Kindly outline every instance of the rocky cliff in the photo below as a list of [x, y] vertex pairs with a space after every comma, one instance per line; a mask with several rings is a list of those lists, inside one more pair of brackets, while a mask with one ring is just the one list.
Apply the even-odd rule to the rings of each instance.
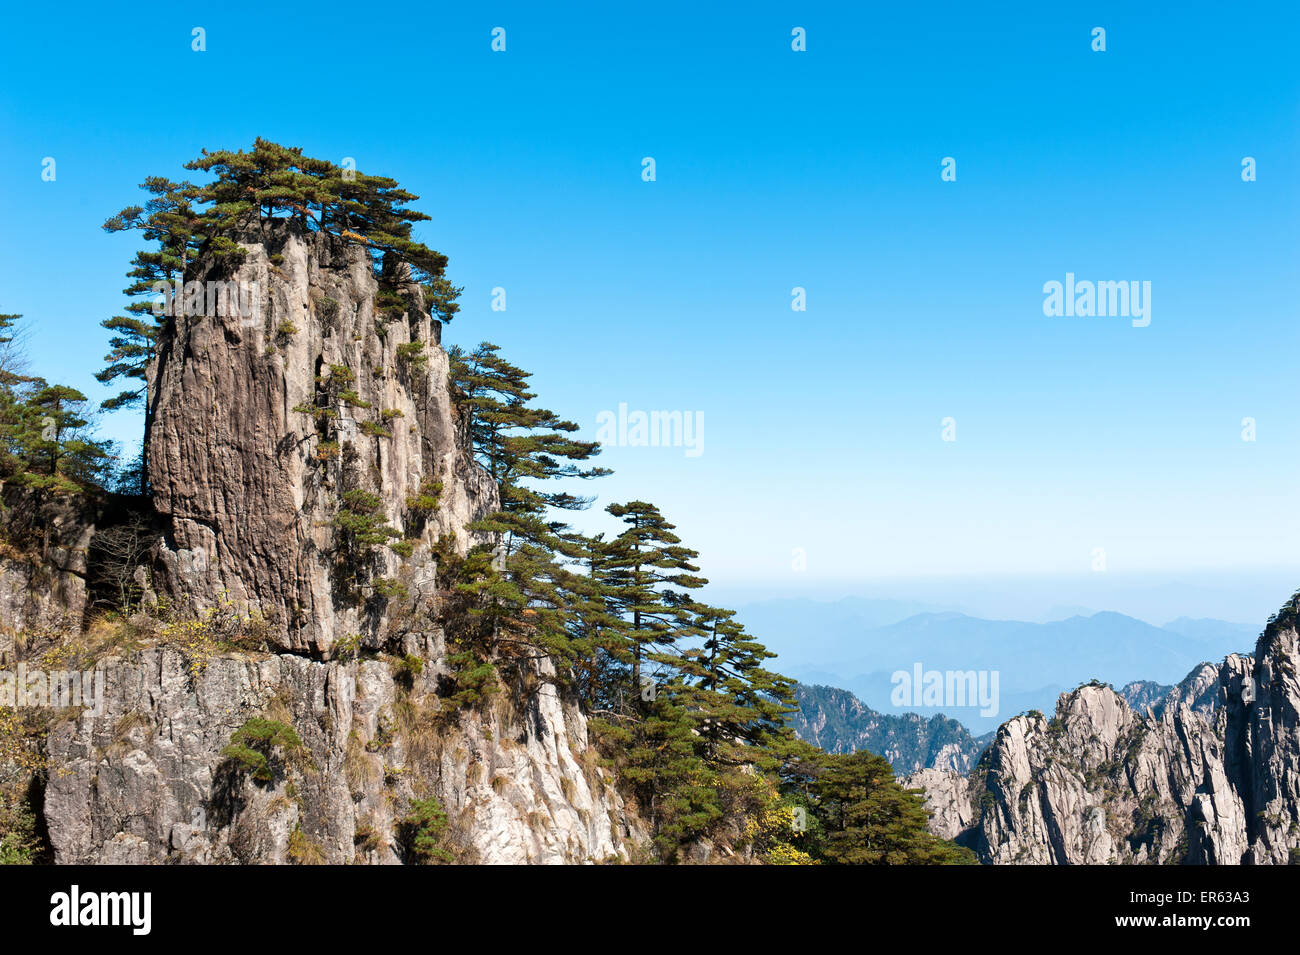
[[[436, 797], [449, 818], [448, 847], [459, 862], [538, 863], [602, 861], [624, 857], [638, 830], [587, 744], [585, 719], [544, 683], [529, 697], [445, 721], [437, 708], [443, 649], [434, 635], [420, 652], [434, 663], [408, 687], [384, 660], [319, 662], [295, 655], [219, 656], [200, 668], [182, 652], [164, 648], [144, 650], [137, 659], [108, 661], [103, 711], [58, 723], [49, 734], [44, 816], [57, 863], [395, 863], [407, 860], [402, 820], [413, 800]], [[254, 716], [268, 716], [295, 728], [305, 748], [263, 783], [243, 772], [222, 752], [240, 726]]]
[[1154, 705], [1136, 711], [1108, 685], [1087, 685], [1061, 697], [1053, 719], [1036, 712], [1018, 716], [1001, 726], [993, 744], [970, 775], [932, 772], [910, 776], [904, 783], [926, 789], [934, 832], [967, 844], [987, 863], [1134, 863], [1283, 864], [1300, 858], [1300, 690], [1296, 677], [1298, 600], [1293, 599], [1260, 635], [1254, 656], [1230, 655], [1220, 666], [1200, 666]]
[[80, 631], [88, 600], [88, 558], [90, 542], [104, 510], [100, 501], [87, 498], [72, 498], [38, 503], [29, 492], [8, 488], [0, 505], [4, 532], [0, 542], [0, 664], [12, 650], [15, 635], [36, 631]]
[[[462, 448], [447, 385], [448, 360], [439, 343], [441, 325], [424, 308], [421, 288], [394, 275], [383, 295], [365, 248], [336, 236], [305, 231], [282, 219], [242, 241], [247, 257], [233, 274], [212, 270], [200, 276], [205, 290], [222, 283], [238, 291], [243, 309], [212, 309], [202, 318], [178, 316], [162, 341], [150, 381], [149, 474], [155, 508], [165, 523], [157, 583], [161, 594], [191, 611], [211, 606], [220, 594], [264, 616], [283, 648], [328, 655], [336, 642], [356, 633], [367, 646], [379, 646], [396, 607], [365, 587], [365, 580], [398, 580], [413, 593], [428, 589], [434, 576], [427, 546], [441, 534], [454, 533], [466, 542], [465, 525], [496, 505], [496, 487]], [[408, 559], [384, 547], [367, 554], [360, 590], [340, 583], [358, 568], [345, 568], [338, 522], [352, 491], [378, 496], [378, 516], [415, 547]], [[437, 508], [420, 510], [412, 502], [435, 496]]]
[[[149, 376], [148, 444], [152, 510], [132, 525], [151, 545], [128, 576], [143, 592], [143, 612], [128, 621], [91, 620], [87, 582], [96, 580], [96, 543], [107, 531], [93, 512], [49, 523], [39, 547], [6, 556], [0, 568], [10, 595], [0, 606], [1, 652], [30, 666], [96, 668], [105, 678], [100, 698], [23, 725], [40, 739], [3, 739], [0, 758], [26, 752], [0, 779], [17, 792], [23, 767], [37, 766], [38, 800], [55, 862], [392, 863], [412, 860], [411, 806], [433, 797], [447, 816], [445, 847], [457, 860], [481, 862], [579, 862], [623, 858], [644, 835], [589, 747], [584, 717], [559, 687], [546, 658], [472, 710], [445, 702], [452, 672], [440, 617], [435, 543], [444, 538], [462, 552], [477, 539], [468, 525], [497, 506], [497, 486], [472, 460], [448, 384], [448, 359], [419, 287], [394, 268], [377, 276], [362, 246], [277, 220], [243, 239], [246, 255], [234, 273], [192, 268], [202, 288], [226, 288], [248, 307], [178, 315], [164, 330]], [[231, 743], [260, 720], [278, 729], [264, 765], [253, 772]]]

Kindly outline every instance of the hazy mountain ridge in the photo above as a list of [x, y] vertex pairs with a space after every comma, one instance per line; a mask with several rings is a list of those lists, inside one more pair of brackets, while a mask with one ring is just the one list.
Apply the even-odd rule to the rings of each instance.
[[992, 735], [976, 738], [960, 723], [941, 715], [926, 718], [917, 714], [885, 715], [869, 708], [848, 691], [828, 686], [796, 684], [795, 691], [800, 710], [791, 716], [791, 724], [799, 737], [832, 753], [848, 753], [864, 750], [886, 757], [899, 776], [927, 768], [965, 772], [971, 768], [992, 739]]
[[[912, 711], [928, 717], [943, 714], [962, 723], [975, 734], [992, 731], [1011, 715], [1035, 709], [1051, 709], [1061, 692], [1095, 678], [1119, 687], [1140, 680], [1171, 687], [1202, 662], [1249, 648], [1258, 629], [1226, 621], [1178, 619], [1160, 627], [1111, 610], [1042, 623], [1011, 620], [990, 620], [957, 612], [929, 609], [899, 617], [913, 606], [901, 601], [848, 600], [832, 603], [785, 600], [743, 606], [738, 614], [757, 638], [777, 654], [776, 667], [805, 684], [834, 686], [850, 691], [872, 710], [893, 716]], [[927, 670], [986, 671], [999, 674], [998, 712], [983, 716], [978, 707], [894, 705], [894, 672], [910, 672], [918, 662]]]

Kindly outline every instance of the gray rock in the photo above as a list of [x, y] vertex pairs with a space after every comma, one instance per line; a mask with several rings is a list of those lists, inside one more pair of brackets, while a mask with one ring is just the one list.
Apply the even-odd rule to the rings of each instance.
[[[1293, 615], [1270, 626], [1260, 638], [1254, 658], [1231, 654], [1219, 667], [1200, 666], [1153, 708], [1137, 713], [1109, 687], [1089, 684], [1061, 697], [1053, 720], [1035, 712], [1019, 716], [1002, 725], [989, 752], [969, 777], [953, 772], [918, 773], [907, 782], [925, 788], [935, 833], [972, 845], [984, 862], [1068, 864], [1127, 863], [1284, 864], [1300, 853], [1300, 688], [1296, 681], [1297, 633]], [[968, 799], [974, 802], [974, 819], [963, 826], [963, 810]]]
[[[321, 662], [293, 655], [215, 658], [201, 668], [174, 649], [143, 650], [137, 661], [107, 660], [104, 711], [65, 720], [51, 729], [47, 749], [52, 764], [43, 810], [57, 863], [230, 862], [273, 864], [305, 860], [293, 851], [295, 838], [312, 847], [305, 861], [384, 864], [401, 861], [400, 821], [413, 799], [436, 796], [451, 820], [451, 842], [460, 859], [485, 863], [585, 862], [627, 857], [627, 843], [644, 837], [607, 777], [588, 754], [585, 719], [545, 684], [522, 712], [512, 713], [502, 704], [442, 721], [436, 689], [442, 668], [428, 669], [409, 690], [395, 679], [388, 663], [378, 660]], [[305, 759], [278, 768], [271, 784], [260, 784], [221, 755], [231, 736], [247, 719], [264, 713], [293, 725], [305, 743]]]
[[[415, 555], [405, 560], [383, 547], [375, 550], [369, 576], [412, 580], [432, 578], [428, 548], [442, 534], [454, 534], [462, 549], [472, 542], [465, 525], [497, 506], [496, 486], [463, 449], [447, 385], [448, 358], [439, 345], [441, 325], [423, 309], [421, 288], [409, 283], [404, 292], [413, 307], [398, 319], [379, 320], [376, 309], [377, 282], [364, 249], [334, 236], [306, 232], [285, 221], [244, 242], [249, 253], [232, 280], [258, 291], [253, 316], [180, 317], [161, 341], [148, 386], [155, 410], [149, 424], [150, 475], [155, 505], [166, 525], [156, 586], [178, 607], [197, 612], [222, 597], [264, 616], [283, 648], [329, 655], [335, 642], [357, 632], [368, 646], [380, 646], [397, 607], [381, 599], [357, 600], [342, 592], [337, 577], [335, 520], [345, 491], [359, 489], [380, 495], [387, 523], [416, 541]], [[337, 457], [327, 456], [313, 416], [293, 409], [314, 403], [319, 380], [332, 376], [331, 367], [346, 367], [354, 378], [338, 388], [356, 393], [354, 400], [334, 403]], [[439, 509], [425, 520], [405, 504], [433, 481], [442, 481]], [[400, 359], [398, 348], [417, 340], [425, 343], [423, 363]], [[366, 433], [361, 423], [385, 427], [390, 436]]]
[[926, 797], [927, 808], [931, 814], [930, 830], [945, 839], [954, 839], [970, 828], [977, 816], [970, 798], [969, 783], [966, 777], [951, 769], [925, 768], [903, 777], [899, 781], [904, 788], [924, 790]]
[[81, 629], [87, 601], [87, 557], [99, 515], [99, 501], [89, 497], [62, 497], [39, 502], [25, 489], [4, 488], [5, 551], [0, 552], [0, 663], [12, 656], [15, 635], [36, 632], [78, 633]]

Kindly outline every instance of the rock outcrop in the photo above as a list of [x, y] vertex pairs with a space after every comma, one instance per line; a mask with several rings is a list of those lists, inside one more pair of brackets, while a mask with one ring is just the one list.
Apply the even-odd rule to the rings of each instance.
[[[279, 221], [242, 241], [248, 255], [232, 276], [211, 270], [201, 277], [206, 290], [224, 282], [247, 308], [212, 308], [209, 316], [178, 316], [162, 340], [150, 380], [149, 473], [155, 507], [165, 523], [157, 587], [176, 606], [197, 611], [224, 596], [267, 619], [283, 647], [327, 657], [336, 642], [359, 633], [367, 646], [379, 646], [394, 609], [383, 597], [340, 586], [340, 535], [337, 523], [350, 491], [376, 494], [383, 520], [416, 546], [410, 559], [380, 546], [367, 555], [369, 578], [399, 580], [413, 593], [429, 587], [435, 574], [427, 546], [445, 533], [467, 542], [466, 524], [496, 506], [496, 486], [464, 451], [447, 384], [448, 358], [439, 345], [441, 325], [424, 309], [421, 287], [395, 278], [383, 302], [368, 252], [358, 244]], [[439, 500], [435, 511], [419, 512], [409, 502], [431, 494]]]
[[88, 557], [96, 525], [102, 514], [102, 502], [88, 497], [39, 500], [27, 490], [8, 488], [3, 499], [4, 535], [0, 547], [0, 663], [12, 652], [14, 636], [35, 631], [68, 633], [80, 631], [88, 602]]
[[[165, 327], [149, 372], [148, 469], [153, 508], [129, 525], [151, 541], [138, 563], [97, 561], [95, 515], [47, 526], [44, 549], [0, 561], [8, 602], [0, 602], [0, 630], [27, 632], [47, 619], [54, 632], [23, 644], [33, 666], [95, 666], [104, 678], [104, 693], [77, 709], [56, 711], [39, 738], [1, 741], [43, 759], [41, 813], [56, 863], [389, 863], [413, 861], [412, 808], [436, 802], [447, 817], [444, 846], [459, 862], [583, 862], [622, 858], [646, 836], [588, 743], [586, 722], [545, 657], [521, 665], [473, 707], [447, 699], [456, 687], [440, 613], [438, 542], [462, 552], [478, 539], [469, 524], [498, 507], [497, 486], [472, 459], [464, 420], [452, 402], [448, 359], [419, 287], [386, 265], [380, 283], [363, 246], [282, 221], [264, 222], [265, 232], [245, 237], [246, 257], [232, 275], [192, 266], [204, 288], [218, 281], [239, 306], [177, 317]], [[99, 622], [90, 641], [59, 640], [76, 633], [97, 583], [127, 574], [147, 609], [128, 624]], [[272, 728], [274, 739], [251, 751], [236, 745], [249, 727]]]
[[926, 805], [931, 815], [930, 830], [942, 838], [952, 840], [968, 830], [977, 819], [977, 814], [971, 800], [970, 781], [967, 777], [953, 771], [939, 768], [926, 768], [907, 775], [901, 781], [904, 787], [923, 790], [926, 795]]
[[[994, 743], [969, 777], [955, 772], [914, 775], [903, 782], [926, 789], [934, 831], [967, 844], [987, 863], [1091, 864], [1120, 863], [1284, 864], [1300, 858], [1300, 692], [1296, 677], [1298, 601], [1293, 600], [1261, 634], [1254, 657], [1231, 655], [1218, 667], [1200, 666], [1156, 704], [1138, 713], [1107, 685], [1087, 685], [1061, 697], [1052, 720], [1037, 712], [1019, 716], [1000, 726]], [[961, 808], [971, 803], [975, 818], [961, 827]]]

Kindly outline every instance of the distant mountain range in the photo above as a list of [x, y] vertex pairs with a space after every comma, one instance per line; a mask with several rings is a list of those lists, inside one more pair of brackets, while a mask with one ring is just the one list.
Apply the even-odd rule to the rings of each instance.
[[[967, 773], [997, 736], [995, 730], [976, 738], [959, 722], [941, 715], [927, 717], [914, 713], [887, 715], [873, 710], [846, 689], [798, 683], [794, 688], [799, 709], [789, 720], [798, 737], [831, 753], [848, 753], [864, 750], [886, 757], [899, 777], [927, 769]], [[1135, 711], [1159, 717], [1170, 704], [1187, 703], [1193, 710], [1209, 715], [1218, 704], [1218, 666], [1207, 663], [1193, 669], [1179, 684], [1165, 685], [1149, 681], [1133, 681], [1115, 692]]]
[[846, 753], [865, 750], [887, 757], [899, 777], [923, 769], [950, 770], [961, 773], [969, 771], [992, 740], [992, 733], [976, 739], [962, 724], [941, 715], [927, 718], [916, 714], [884, 715], [869, 708], [848, 691], [832, 687], [797, 684], [795, 690], [800, 710], [791, 717], [791, 725], [799, 737], [832, 753]]
[[[987, 733], [1015, 714], [1035, 709], [1052, 712], [1059, 694], [1094, 679], [1120, 686], [1137, 681], [1150, 681], [1163, 688], [1178, 682], [1203, 661], [1217, 661], [1253, 645], [1257, 628], [1218, 620], [1180, 618], [1158, 627], [1120, 613], [1105, 612], [1042, 623], [984, 619], [950, 611], [933, 612], [902, 601], [879, 601], [854, 598], [831, 603], [799, 599], [776, 600], [742, 606], [737, 614], [754, 636], [779, 655], [773, 666], [803, 683], [837, 687], [854, 693], [868, 708], [886, 716], [912, 712], [928, 717], [943, 714], [964, 724], [974, 734]], [[997, 674], [997, 712], [985, 713], [969, 699], [961, 705], [951, 698], [935, 706], [916, 705], [921, 699], [908, 694], [899, 706], [890, 698], [899, 684], [894, 673], [912, 674], [919, 663], [923, 671]]]

